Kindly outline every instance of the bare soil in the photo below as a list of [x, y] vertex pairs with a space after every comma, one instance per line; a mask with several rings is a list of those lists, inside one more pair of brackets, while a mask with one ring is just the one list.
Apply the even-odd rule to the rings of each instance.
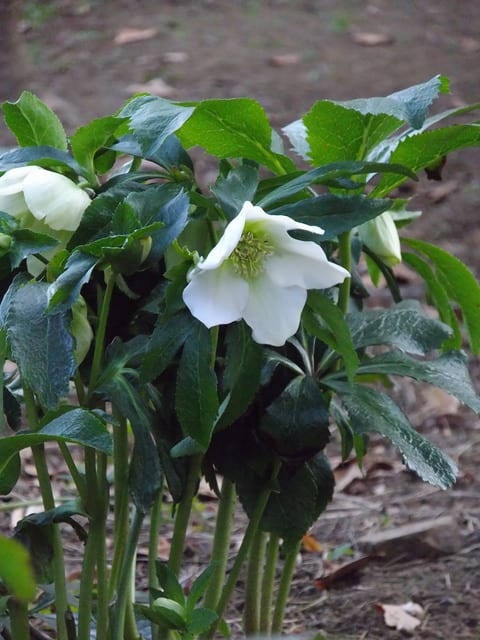
[[[438, 110], [479, 100], [480, 60], [480, 4], [463, 0], [371, 0], [296, 0], [190, 0], [165, 1], [149, 0], [51, 0], [0, 1], [0, 99], [15, 99], [24, 87], [36, 92], [56, 110], [70, 131], [94, 117], [111, 114], [136, 90], [152, 91], [176, 100], [247, 96], [261, 101], [273, 125], [279, 128], [302, 115], [320, 98], [345, 99], [387, 94], [442, 73], [450, 78], [452, 94], [439, 99]], [[329, 639], [372, 640], [405, 638], [405, 632], [386, 627], [378, 603], [401, 604], [411, 600], [421, 605], [426, 613], [411, 638], [470, 640], [480, 639], [480, 420], [441, 394], [419, 386], [404, 385], [398, 389], [414, 425], [451, 455], [460, 467], [458, 483], [446, 493], [424, 484], [401, 466], [398, 455], [381, 441], [375, 441], [365, 464], [365, 477], [356, 479], [349, 466], [336, 469], [341, 490], [311, 533], [322, 549], [301, 554], [285, 631], [298, 634], [322, 631]], [[476, 149], [453, 154], [444, 169], [443, 193], [425, 179], [411, 188], [412, 208], [425, 212], [411, 232], [448, 248], [480, 276], [479, 256], [480, 152]], [[393, 544], [369, 557], [358, 571], [341, 576], [326, 589], [320, 589], [316, 580], [371, 552], [360, 544], [363, 536], [446, 516], [452, 516], [449, 525]], [[209, 537], [208, 512], [216, 507], [209, 503], [197, 514], [201, 527], [190, 534], [192, 567], [205, 560]], [[27, 469], [14, 499], [31, 498], [37, 489]], [[0, 511], [0, 528], [8, 531], [16, 514]], [[229, 615], [235, 632], [242, 608], [239, 598]], [[5, 128], [0, 127], [0, 147], [14, 144]], [[77, 546], [67, 544], [74, 579]], [[241, 535], [244, 519], [239, 512], [238, 529], [231, 543]], [[202, 179], [209, 183], [209, 166], [201, 164]], [[471, 363], [475, 380], [480, 381], [478, 360]], [[381, 44], [367, 44], [368, 35], [380, 36]], [[62, 489], [62, 469], [53, 471]], [[327, 553], [336, 549], [339, 557], [335, 562]], [[132, 35], [132, 30], [143, 30], [143, 39]], [[137, 41], [120, 44], [121, 37]], [[330, 450], [336, 457], [335, 441]], [[345, 555], [337, 550], [345, 544]]]

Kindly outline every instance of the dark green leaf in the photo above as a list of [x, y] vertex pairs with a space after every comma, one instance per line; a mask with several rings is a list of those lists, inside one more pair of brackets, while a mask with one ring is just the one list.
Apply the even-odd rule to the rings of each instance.
[[448, 352], [435, 359], [421, 360], [414, 358], [396, 350], [361, 363], [358, 374], [378, 373], [393, 375], [405, 376], [434, 385], [443, 389], [455, 396], [464, 404], [470, 407], [474, 411], [480, 414], [480, 398], [474, 388], [469, 374], [467, 357], [462, 353], [455, 351]]
[[156, 574], [160, 588], [164, 596], [175, 601], [184, 607], [185, 604], [185, 597], [182, 585], [180, 584], [176, 575], [166, 562], [158, 561], [156, 563]]
[[32, 569], [30, 558], [24, 546], [15, 540], [0, 536], [0, 579], [6, 585], [8, 590], [20, 600], [26, 602], [31, 601], [35, 598], [36, 590], [35, 580]]
[[260, 423], [260, 431], [269, 441], [273, 443], [273, 447], [282, 457], [293, 458], [304, 455], [313, 455], [325, 447], [330, 438], [328, 409], [322, 393], [316, 381], [310, 376], [300, 376], [293, 379], [276, 399], [268, 405]]
[[41, 146], [25, 147], [8, 151], [0, 156], [0, 171], [5, 171], [30, 164], [34, 164], [49, 169], [49, 168], [61, 170], [67, 173], [73, 171], [75, 175], [83, 175], [81, 167], [68, 152], [46, 145]]
[[46, 584], [52, 583], [54, 579], [54, 561], [53, 538], [53, 525], [38, 526], [27, 519], [23, 519], [18, 522], [14, 531], [14, 539], [23, 545], [27, 550], [29, 554], [35, 578], [37, 583]]
[[268, 212], [273, 215], [285, 215], [305, 224], [320, 226], [325, 231], [320, 240], [324, 241], [336, 238], [338, 235], [374, 218], [391, 207], [391, 199], [373, 199], [363, 195], [338, 195], [328, 193], [274, 209]]
[[9, 256], [12, 269], [16, 269], [24, 259], [30, 255], [37, 253], [42, 253], [57, 246], [59, 241], [51, 237], [34, 232], [28, 229], [17, 229], [12, 232], [11, 236], [13, 241], [9, 251]]
[[[14, 488], [19, 478], [21, 470], [21, 461], [18, 453], [14, 453], [6, 462], [2, 467], [1, 462], [1, 455], [0, 460], [0, 495], [8, 495]], [[4, 441], [0, 440], [0, 449]]]
[[48, 284], [38, 282], [25, 282], [23, 278], [16, 278], [12, 284], [13, 290], [6, 319], [7, 334], [13, 357], [17, 364], [23, 380], [37, 395], [42, 405], [49, 409], [55, 408], [61, 397], [68, 395], [69, 389], [69, 381], [75, 370], [74, 349], [74, 341], [70, 333], [70, 316], [64, 312], [46, 314], [48, 303]]
[[171, 629], [184, 629], [186, 625], [185, 614], [182, 606], [176, 601], [168, 598], [161, 597], [155, 599], [152, 604], [151, 609], [156, 616]]
[[419, 240], [409, 239], [404, 241], [412, 248], [426, 256], [432, 263], [443, 286], [447, 288], [450, 298], [458, 304], [462, 312], [464, 321], [468, 332], [473, 353], [477, 354], [480, 349], [480, 286], [473, 274], [461, 261], [443, 249]]
[[220, 176], [211, 190], [216, 197], [225, 213], [228, 220], [232, 220], [239, 212], [246, 201], [253, 201], [254, 196], [259, 182], [258, 171], [258, 167], [255, 165], [244, 163], [229, 171], [226, 176]]
[[48, 313], [57, 312], [61, 310], [70, 309], [78, 298], [82, 287], [89, 280], [94, 267], [97, 261], [96, 257], [75, 250], [68, 259], [65, 265], [65, 269], [61, 275], [49, 286], [48, 293], [49, 302], [47, 311]]
[[211, 626], [218, 618], [218, 616], [216, 612], [210, 609], [203, 607], [192, 610], [187, 616], [187, 626], [188, 632], [192, 634], [195, 637], [208, 631]]
[[351, 313], [346, 316], [355, 349], [381, 344], [391, 344], [406, 352], [418, 355], [424, 355], [430, 351], [440, 348], [443, 342], [450, 337], [451, 331], [449, 327], [423, 313], [418, 303], [411, 301], [407, 301], [398, 304], [387, 310], [376, 310], [359, 313]]
[[272, 129], [261, 105], [254, 100], [246, 98], [236, 98], [221, 100], [206, 100], [198, 104], [190, 118], [185, 122], [177, 134], [183, 145], [187, 148], [198, 145], [202, 147], [209, 153], [221, 159], [230, 158], [247, 158], [267, 167], [275, 173], [283, 174], [294, 169], [293, 163], [286, 157], [272, 150]]
[[414, 430], [408, 419], [395, 402], [388, 396], [374, 389], [359, 385], [349, 385], [341, 382], [329, 380], [328, 385], [337, 392], [348, 413], [354, 431], [358, 434], [365, 434], [371, 432], [376, 432], [387, 438], [399, 449], [402, 454], [406, 465], [415, 472], [425, 481], [444, 489], [448, 488], [455, 482], [457, 469], [454, 463], [444, 454]]
[[36, 96], [30, 92], [24, 90], [16, 102], [4, 102], [2, 107], [6, 124], [15, 136], [22, 147], [47, 145], [63, 150], [67, 150], [67, 141], [66, 134], [60, 121], [51, 109]]
[[202, 571], [200, 575], [196, 577], [190, 589], [187, 599], [186, 609], [187, 615], [192, 612], [195, 606], [204, 594], [215, 572], [215, 566], [212, 564]]
[[208, 447], [213, 430], [218, 409], [217, 382], [215, 373], [210, 363], [212, 354], [212, 342], [210, 332], [201, 323], [196, 322], [185, 343], [178, 369], [175, 407], [178, 418], [185, 436], [190, 436], [206, 449]]

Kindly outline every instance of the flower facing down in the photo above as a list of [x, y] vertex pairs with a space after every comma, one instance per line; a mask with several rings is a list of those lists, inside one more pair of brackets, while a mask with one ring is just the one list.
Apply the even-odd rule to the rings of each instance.
[[26, 166], [9, 170], [0, 177], [0, 210], [17, 219], [21, 227], [48, 233], [48, 230], [73, 232], [78, 228], [84, 212], [90, 202], [89, 195], [67, 177], [52, 171], [47, 170], [37, 166]]
[[308, 289], [324, 289], [342, 282], [350, 274], [344, 268], [328, 261], [323, 249], [314, 242], [297, 240], [288, 235], [288, 230], [302, 230], [323, 235], [323, 230], [318, 227], [300, 223], [286, 216], [266, 214], [260, 207], [245, 202], [239, 214], [228, 224], [222, 237], [205, 259], [200, 259], [189, 275], [189, 283], [183, 293], [184, 302], [195, 317], [208, 327], [229, 323], [243, 319], [251, 328], [253, 339], [259, 343], [280, 346], [297, 331]]
[[394, 220], [390, 211], [385, 211], [382, 214], [358, 227], [359, 236], [363, 244], [380, 258], [386, 265], [391, 267], [400, 263], [402, 259], [399, 235]]

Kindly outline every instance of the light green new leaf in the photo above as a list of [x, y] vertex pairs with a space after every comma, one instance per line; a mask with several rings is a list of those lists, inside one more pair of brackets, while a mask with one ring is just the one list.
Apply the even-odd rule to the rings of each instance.
[[35, 596], [36, 589], [35, 580], [31, 564], [29, 555], [24, 546], [15, 540], [0, 536], [0, 580], [5, 583], [9, 591], [19, 599], [25, 602], [33, 600]]
[[361, 385], [349, 385], [341, 381], [327, 380], [327, 385], [336, 391], [348, 413], [353, 430], [358, 434], [364, 434], [375, 432], [389, 439], [400, 451], [407, 466], [414, 471], [425, 481], [444, 489], [448, 488], [455, 482], [457, 469], [452, 460], [414, 430], [408, 419], [397, 404], [388, 396], [374, 389]]
[[4, 102], [2, 107], [6, 124], [16, 137], [20, 146], [25, 147], [46, 145], [67, 151], [67, 136], [59, 119], [50, 108], [31, 92], [24, 91], [16, 102]]
[[476, 392], [469, 374], [467, 357], [462, 353], [457, 351], [446, 352], [436, 359], [420, 360], [399, 351], [392, 351], [361, 363], [357, 374], [367, 374], [371, 373], [404, 376], [428, 383], [443, 389], [456, 397], [464, 404], [477, 413], [480, 413], [480, 397]]
[[190, 118], [186, 121], [177, 133], [180, 140], [186, 148], [198, 145], [205, 149], [209, 153], [221, 159], [232, 158], [244, 158], [255, 161], [269, 168], [275, 173], [283, 174], [294, 170], [294, 165], [288, 158], [272, 150], [272, 128], [261, 105], [255, 100], [244, 98], [221, 100], [206, 100], [198, 104]]
[[447, 290], [451, 300], [455, 301], [460, 307], [469, 336], [472, 350], [474, 354], [478, 354], [480, 347], [480, 285], [472, 273], [464, 263], [443, 249], [423, 241], [412, 239], [404, 239], [407, 245], [426, 256], [432, 264], [442, 284]]

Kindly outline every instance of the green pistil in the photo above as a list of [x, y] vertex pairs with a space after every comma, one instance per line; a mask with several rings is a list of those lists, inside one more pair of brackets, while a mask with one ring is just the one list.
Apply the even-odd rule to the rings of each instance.
[[273, 253], [273, 248], [268, 239], [259, 237], [250, 231], [246, 231], [242, 236], [230, 258], [237, 274], [247, 280], [255, 279], [264, 270], [264, 259]]

